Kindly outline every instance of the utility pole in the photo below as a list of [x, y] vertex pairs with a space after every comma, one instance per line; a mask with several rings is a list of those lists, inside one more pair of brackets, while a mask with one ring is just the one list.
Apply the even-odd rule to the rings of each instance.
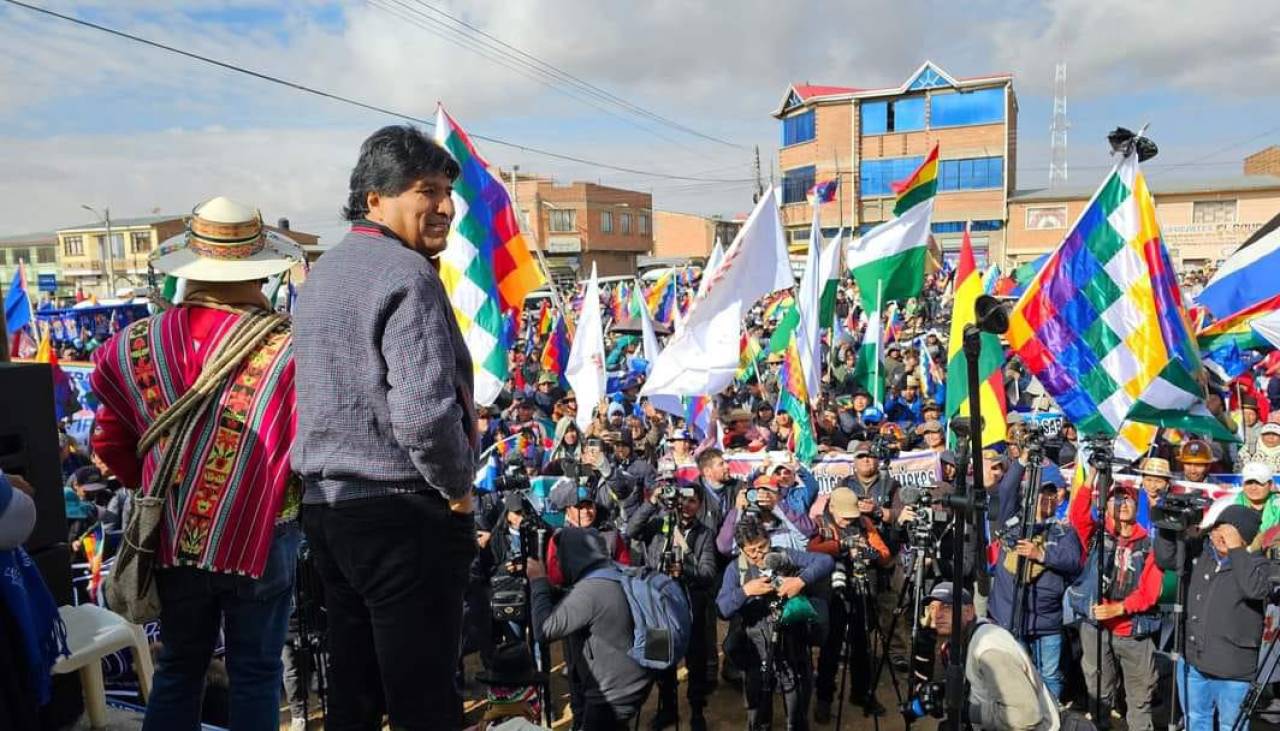
[[761, 174], [761, 168], [759, 147], [757, 144], [754, 149], [754, 165], [753, 165], [755, 181], [755, 193], [753, 197], [753, 203], [758, 203], [764, 191], [763, 182]]
[[104, 222], [106, 233], [104, 252], [108, 291], [107, 298], [114, 298], [116, 292], [114, 266], [114, 244], [112, 234], [112, 227], [109, 207], [104, 208], [104, 212], [100, 214], [97, 210], [86, 204], [82, 204], [82, 208], [91, 212], [100, 217]]
[[1068, 179], [1067, 146], [1067, 131], [1069, 127], [1066, 116], [1067, 112], [1067, 99], [1066, 86], [1067, 66], [1065, 62], [1059, 62], [1055, 69], [1053, 112], [1050, 131], [1051, 135], [1051, 154], [1049, 180], [1049, 188], [1054, 189], [1065, 185]]

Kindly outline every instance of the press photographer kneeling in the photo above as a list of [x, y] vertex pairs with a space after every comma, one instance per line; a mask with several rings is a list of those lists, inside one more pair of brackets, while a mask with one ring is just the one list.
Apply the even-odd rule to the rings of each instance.
[[769, 534], [757, 520], [746, 519], [735, 528], [735, 541], [740, 550], [737, 560], [727, 566], [717, 600], [720, 615], [731, 622], [723, 650], [743, 672], [748, 729], [768, 729], [771, 724], [774, 690], [782, 691], [788, 729], [807, 729], [807, 715], [812, 682], [812, 666], [809, 648], [811, 625], [819, 615], [811, 602], [819, 600], [812, 594], [832, 574], [833, 562], [830, 556], [791, 549], [771, 550]]
[[[970, 592], [961, 589], [962, 620], [959, 627], [966, 636], [964, 666], [965, 693], [964, 722], [975, 729], [1033, 729], [1037, 731], [1055, 731], [1061, 727], [1058, 706], [1023, 645], [1005, 628], [986, 619], [977, 617]], [[939, 656], [944, 658], [951, 645], [953, 626], [953, 583], [948, 581], [937, 584], [929, 595], [921, 625], [935, 629], [939, 639], [946, 642], [939, 649]], [[921, 685], [917, 696], [903, 709], [909, 720], [926, 715], [942, 718], [945, 693], [939, 682]]]

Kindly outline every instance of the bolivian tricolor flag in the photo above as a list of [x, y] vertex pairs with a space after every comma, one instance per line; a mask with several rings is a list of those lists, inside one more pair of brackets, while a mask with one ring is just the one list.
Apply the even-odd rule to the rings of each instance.
[[[964, 326], [976, 323], [975, 302], [983, 292], [982, 278], [976, 267], [967, 227], [963, 237], [955, 281], [955, 294], [948, 351], [946, 402], [947, 419], [969, 415], [969, 403], [968, 370], [962, 347]], [[981, 336], [981, 350], [978, 362], [981, 406], [983, 421], [982, 443], [984, 447], [1006, 440], [1006, 405], [1002, 366], [1004, 362], [1003, 349], [997, 335], [984, 332]]]
[[859, 286], [864, 309], [869, 311], [890, 301], [907, 299], [921, 295], [928, 256], [934, 198], [937, 190], [938, 150], [937, 145], [909, 178], [893, 186], [897, 195], [893, 218], [868, 231], [850, 247], [848, 265]]

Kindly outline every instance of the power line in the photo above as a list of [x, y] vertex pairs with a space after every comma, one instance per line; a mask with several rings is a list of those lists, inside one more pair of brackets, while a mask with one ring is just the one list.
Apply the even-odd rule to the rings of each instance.
[[747, 147], [699, 131], [639, 106], [523, 50], [492, 35], [480, 28], [442, 10], [423, 0], [412, 0], [417, 4], [463, 28], [467, 29], [501, 47], [529, 60], [531, 65], [546, 69], [555, 76], [577, 87], [590, 92], [602, 99], [609, 101], [634, 113], [703, 139], [723, 145], [740, 149]]
[[[433, 121], [309, 86], [152, 40], [126, 32], [16, 0], [3, 0], [5, 3], [151, 47], [299, 91], [367, 110], [421, 124], [431, 128], [436, 125]], [[658, 172], [605, 163], [474, 133], [468, 133], [471, 138], [544, 157], [653, 178], [716, 183], [737, 183], [747, 179], [715, 179]]]
[[588, 105], [603, 113], [655, 136], [664, 141], [694, 154], [705, 157], [702, 153], [672, 138], [658, 132], [630, 117], [623, 116], [568, 88], [564, 88], [554, 77], [495, 53], [466, 36], [456, 37], [452, 34], [447, 34], [449, 29], [441, 30], [438, 22], [401, 0], [366, 0], [371, 7], [414, 25], [464, 50], [473, 52], [513, 72], [527, 77], [554, 92], [562, 94]]

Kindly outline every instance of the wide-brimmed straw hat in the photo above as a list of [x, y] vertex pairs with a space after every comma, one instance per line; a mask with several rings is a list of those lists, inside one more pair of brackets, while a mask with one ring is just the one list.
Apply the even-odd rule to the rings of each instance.
[[150, 256], [150, 262], [156, 270], [178, 277], [199, 281], [222, 282], [252, 281], [269, 277], [287, 270], [306, 259], [302, 249], [290, 239], [266, 228], [257, 209], [224, 197], [216, 197], [197, 206], [185, 232], [165, 240]]

